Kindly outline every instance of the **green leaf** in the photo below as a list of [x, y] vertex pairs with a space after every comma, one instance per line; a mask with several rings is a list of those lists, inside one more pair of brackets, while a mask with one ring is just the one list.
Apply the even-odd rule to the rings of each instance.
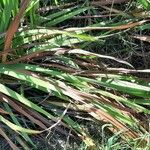
[[148, 0], [138, 0], [139, 2], [145, 9], [150, 10], [150, 1]]
[[24, 128], [20, 126], [16, 125], [12, 123], [8, 120], [4, 118], [4, 117], [0, 115], [0, 121], [7, 125], [8, 126], [13, 130], [16, 131], [23, 132], [31, 134], [36, 134], [41, 133], [41, 131], [33, 130]]
[[44, 24], [47, 26], [53, 26], [64, 21], [73, 17], [81, 13], [86, 11], [87, 10], [91, 8], [92, 7], [87, 7], [83, 8], [78, 8], [74, 10], [73, 9], [70, 13], [64, 14], [62, 12], [62, 16], [54, 19], [53, 20], [48, 22], [49, 23]]

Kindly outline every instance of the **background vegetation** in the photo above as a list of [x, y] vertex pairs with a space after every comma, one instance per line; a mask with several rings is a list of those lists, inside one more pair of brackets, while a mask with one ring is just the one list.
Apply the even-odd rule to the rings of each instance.
[[150, 4], [149, 0], [102, 0], [92, 1], [88, 0], [84, 1], [80, 0], [76, 1], [42, 0], [1, 0], [0, 3], [0, 50], [1, 61], [0, 66], [0, 130], [1, 138], [0, 149], [23, 149], [27, 150], [32, 149], [88, 149], [92, 150], [99, 149], [149, 149], [150, 145], [149, 141], [150, 87], [149, 69], [150, 65], [149, 37], [150, 25], [149, 21], [150, 11]]

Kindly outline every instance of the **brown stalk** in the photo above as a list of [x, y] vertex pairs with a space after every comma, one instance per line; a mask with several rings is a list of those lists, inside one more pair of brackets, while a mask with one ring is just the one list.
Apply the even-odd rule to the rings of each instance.
[[27, 62], [32, 60], [33, 58], [37, 58], [45, 56], [49, 54], [49, 52], [45, 52], [41, 51], [42, 52], [35, 52], [28, 55], [23, 56], [12, 61], [8, 61], [4, 63], [7, 64], [13, 64], [21, 62], [27, 61]]
[[81, 30], [87, 31], [98, 30], [123, 30], [135, 27], [136, 26], [138, 26], [144, 23], [150, 21], [148, 20], [141, 20], [143, 21], [134, 22], [130, 22], [126, 24], [112, 27], [107, 27], [109, 26], [105, 27], [84, 27], [76, 28], [72, 28], [64, 29], [67, 31], [73, 31], [71, 32]]
[[[43, 49], [43, 50], [31, 53], [32, 54], [25, 55], [21, 57], [11, 61], [5, 62], [5, 64], [12, 64], [26, 61], [30, 61], [35, 58], [40, 58], [46, 56], [50, 54], [50, 51], [45, 51], [45, 49]], [[66, 51], [70, 51], [67, 49], [61, 48], [57, 48], [57, 50], [55, 53], [53, 49], [52, 48], [52, 53], [53, 51], [55, 55], [58, 55], [65, 54]], [[0, 52], [0, 57], [2, 54], [6, 54], [6, 52]], [[10, 52], [10, 49], [7, 51]], [[14, 52], [14, 49], [13, 50]]]
[[26, 8], [28, 5], [30, 1], [31, 0], [23, 0], [18, 14], [17, 14], [15, 18], [10, 25], [7, 32], [6, 33], [5, 41], [4, 46], [4, 51], [3, 49], [4, 53], [6, 50], [6, 53], [2, 55], [2, 62], [6, 62], [8, 53], [7, 51], [10, 49], [13, 37], [15, 33], [18, 29], [20, 21], [26, 9]]
[[74, 62], [79, 65], [86, 68], [96, 69], [100, 68], [100, 66], [96, 64], [92, 63], [87, 63], [87, 62], [76, 59], [74, 59]]
[[20, 150], [10, 139], [5, 133], [0, 125], [0, 135], [3, 136], [8, 143], [12, 149], [13, 150]]

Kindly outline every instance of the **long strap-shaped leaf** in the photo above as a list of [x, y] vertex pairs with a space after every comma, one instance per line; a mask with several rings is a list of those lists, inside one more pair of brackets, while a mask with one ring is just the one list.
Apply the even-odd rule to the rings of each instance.
[[[30, 1], [31, 0], [23, 0], [22, 5], [21, 3], [21, 7], [19, 12], [15, 18], [12, 22], [11, 25], [10, 25], [8, 30], [6, 34], [4, 49], [3, 51], [6, 51], [10, 48], [13, 37], [19, 26], [20, 20], [22, 18], [23, 14], [24, 13], [27, 6]], [[5, 62], [7, 58], [7, 52], [3, 55], [2, 60], [4, 62]]]

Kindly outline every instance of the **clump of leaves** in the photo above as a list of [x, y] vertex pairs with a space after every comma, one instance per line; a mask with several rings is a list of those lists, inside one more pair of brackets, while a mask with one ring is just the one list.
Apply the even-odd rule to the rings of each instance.
[[[74, 28], [70, 28], [63, 30], [53, 29], [49, 29], [46, 27], [40, 27], [33, 29], [27, 28], [18, 30], [20, 20], [29, 2], [30, 1], [23, 1], [19, 12], [9, 27], [5, 37], [4, 50], [0, 52], [1, 57], [0, 72], [1, 76], [0, 80], [0, 95], [1, 101], [0, 120], [1, 122], [0, 133], [7, 141], [10, 145], [12, 149], [19, 149], [21, 147], [28, 149], [35, 146], [33, 142], [30, 138], [30, 134], [39, 134], [49, 132], [55, 128], [55, 129], [63, 134], [70, 130], [72, 131], [71, 136], [77, 136], [91, 149], [96, 149], [96, 146], [93, 140], [79, 124], [75, 119], [76, 116], [72, 117], [68, 110], [79, 113], [84, 112], [92, 117], [94, 122], [96, 120], [114, 125], [109, 128], [112, 132], [123, 131], [122, 138], [127, 139], [136, 139], [143, 135], [148, 134], [148, 122], [146, 118], [150, 114], [150, 110], [148, 109], [150, 94], [150, 84], [130, 74], [143, 73], [150, 73], [150, 70], [135, 70], [132, 65], [122, 60], [109, 56], [101, 55], [83, 50], [77, 45], [87, 42], [92, 42], [97, 40], [101, 37], [90, 36], [86, 34], [87, 31], [96, 30], [111, 30], [115, 33], [128, 28], [132, 28], [146, 22], [147, 21], [128, 22], [130, 23], [118, 26]], [[102, 63], [104, 58], [121, 64], [125, 68], [110, 68], [106, 65]], [[81, 8], [83, 9], [76, 10], [66, 16], [72, 17], [73, 13], [76, 15], [90, 8]], [[143, 145], [148, 142], [148, 138], [146, 137], [139, 141], [139, 145]], [[17, 145], [10, 139], [15, 130]], [[61, 18], [52, 20], [50, 26], [62, 21]], [[55, 14], [55, 18], [63, 14], [63, 11]], [[4, 45], [2, 41], [0, 45]]]

